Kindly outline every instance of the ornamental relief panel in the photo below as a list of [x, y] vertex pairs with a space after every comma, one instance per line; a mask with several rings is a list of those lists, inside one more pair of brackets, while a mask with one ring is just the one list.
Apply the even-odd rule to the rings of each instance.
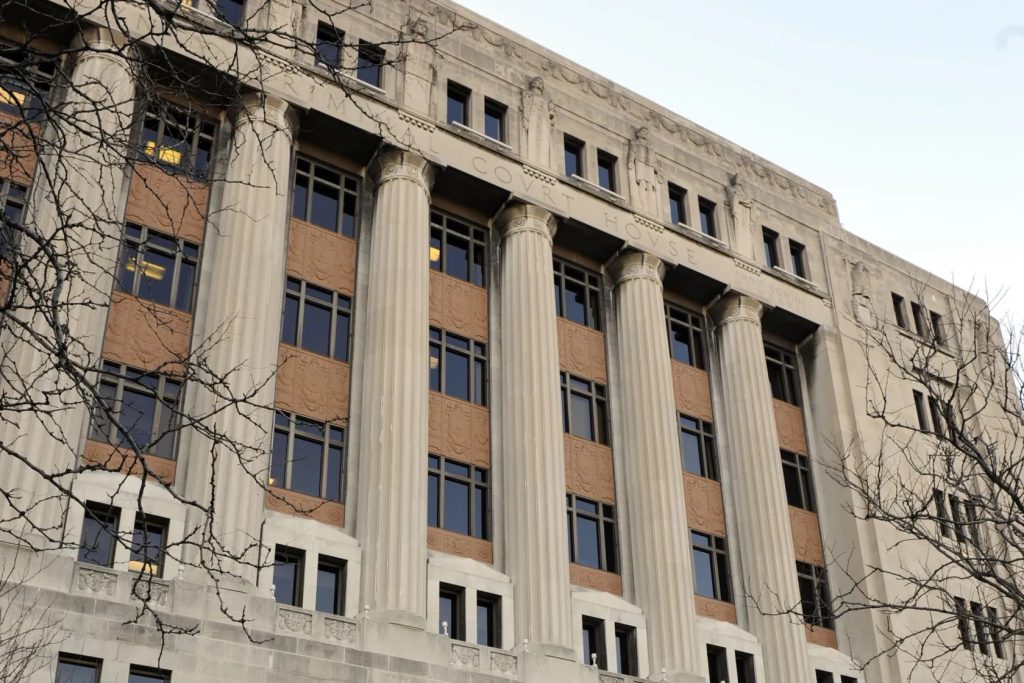
[[697, 615], [735, 624], [737, 623], [737, 615], [735, 605], [731, 603], [704, 597], [705, 596], [695, 595], [695, 610]]
[[26, 124], [19, 118], [5, 112], [0, 114], [0, 125], [4, 129], [0, 137], [0, 146], [9, 153], [0, 157], [0, 176], [26, 186], [31, 185], [37, 163], [36, 144], [37, 137], [43, 133], [42, 128], [37, 124]]
[[335, 422], [348, 418], [349, 406], [350, 366], [346, 363], [295, 347], [280, 344], [279, 351], [275, 404], [278, 408], [326, 422]]
[[454, 458], [466, 463], [484, 467], [490, 467], [489, 434], [489, 409], [436, 392], [429, 393], [428, 425], [428, 448], [431, 453]]
[[291, 218], [286, 267], [289, 275], [326, 288], [351, 296], [355, 289], [356, 257], [356, 242], [352, 239], [300, 220]]
[[143, 455], [145, 469], [134, 453], [127, 449], [118, 448], [110, 444], [87, 439], [82, 457], [83, 464], [97, 466], [101, 468], [120, 473], [141, 476], [147, 467], [150, 474], [166, 484], [174, 483], [176, 472], [176, 461], [154, 455]]
[[837, 633], [833, 630], [821, 627], [813, 627], [809, 625], [805, 625], [806, 638], [807, 642], [834, 649], [838, 649]]
[[574, 585], [622, 596], [622, 580], [619, 574], [608, 572], [570, 562], [570, 582]]
[[805, 562], [818, 566], [825, 566], [825, 561], [818, 517], [815, 513], [789, 506], [788, 507], [795, 554], [797, 561]]
[[690, 528], [717, 536], [723, 537], [727, 536], [721, 485], [716, 481], [684, 472], [683, 476], [687, 523]]
[[607, 384], [607, 375], [605, 353], [604, 334], [600, 332], [559, 317], [557, 323], [560, 367], [572, 374], [602, 383]]
[[427, 548], [449, 554], [469, 558], [487, 564], [493, 564], [493, 542], [460, 534], [437, 528], [431, 527], [427, 531]]
[[612, 452], [609, 447], [567, 434], [563, 434], [565, 461], [566, 489], [577, 495], [607, 503], [615, 503], [615, 491]]
[[677, 410], [687, 415], [707, 421], [713, 421], [713, 414], [711, 394], [708, 373], [700, 369], [678, 361], [671, 361], [675, 402]]
[[334, 526], [343, 527], [345, 520], [345, 504], [335, 501], [329, 501], [302, 493], [274, 486], [271, 486], [265, 497], [265, 507], [274, 511], [310, 519]]
[[429, 314], [430, 324], [462, 336], [473, 338], [480, 341], [488, 341], [488, 295], [487, 290], [437, 271], [431, 270], [429, 288]]
[[137, 163], [133, 168], [126, 209], [126, 220], [153, 228], [159, 231], [199, 243], [203, 240], [208, 201], [209, 189], [207, 185], [190, 179], [185, 175], [169, 173], [151, 164]]
[[780, 447], [785, 450], [807, 455], [808, 449], [802, 411], [799, 407], [773, 398], [773, 404]]
[[160, 370], [171, 374], [180, 371], [175, 362], [187, 358], [189, 353], [192, 322], [191, 315], [163, 305], [141, 300], [129, 294], [115, 291], [112, 295], [103, 347], [103, 357], [108, 360], [123, 363], [141, 370]]

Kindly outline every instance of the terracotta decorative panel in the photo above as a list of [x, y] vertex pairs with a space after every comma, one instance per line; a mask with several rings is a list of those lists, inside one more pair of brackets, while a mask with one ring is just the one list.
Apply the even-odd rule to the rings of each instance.
[[0, 305], [6, 304], [10, 286], [11, 265], [8, 261], [0, 260]]
[[808, 449], [802, 411], [799, 407], [776, 399], [773, 403], [779, 441], [781, 449], [808, 455]]
[[352, 239], [300, 220], [291, 218], [287, 260], [287, 270], [288, 274], [329, 289], [341, 292], [351, 296], [355, 289], [356, 257], [356, 242]]
[[43, 131], [41, 125], [25, 123], [13, 115], [3, 112], [0, 116], [0, 127], [3, 131], [0, 135], [0, 146], [9, 153], [0, 157], [0, 177], [6, 178], [23, 185], [31, 184], [37, 162], [36, 147], [38, 136], [42, 135]]
[[[141, 475], [145, 470], [134, 454], [128, 450], [117, 448], [109, 444], [87, 439], [83, 455], [84, 463], [101, 467], [113, 471], [128, 474]], [[154, 455], [144, 455], [142, 457], [150, 473], [165, 484], [170, 484], [174, 483], [176, 472], [176, 461]]]
[[184, 175], [170, 173], [158, 167], [144, 163], [136, 163], [130, 184], [125, 219], [194, 242], [202, 242], [208, 203], [209, 189], [207, 185], [193, 180]]
[[788, 507], [795, 554], [798, 561], [809, 563], [818, 566], [824, 566], [825, 562], [818, 518], [817, 514], [796, 507]]
[[345, 505], [335, 501], [329, 501], [305, 494], [277, 487], [270, 487], [265, 496], [265, 507], [278, 512], [304, 517], [335, 526], [344, 526], [345, 518]]
[[430, 392], [429, 401], [428, 446], [431, 453], [451, 457], [470, 464], [485, 467], [490, 467], [489, 434], [489, 409], [436, 392]]
[[707, 372], [687, 364], [672, 360], [672, 368], [675, 403], [677, 410], [690, 416], [695, 417], [708, 421], [713, 421], [713, 413], [710, 386]]
[[721, 484], [715, 481], [684, 472], [684, 491], [687, 519], [687, 523], [690, 528], [703, 532], [722, 537], [726, 537], [726, 526], [722, 494]]
[[594, 590], [606, 592], [622, 596], [622, 580], [619, 574], [608, 572], [578, 564], [570, 563], [570, 580], [573, 585], [589, 588]]
[[813, 627], [805, 624], [807, 642], [834, 649], [838, 649], [838, 642], [835, 630], [819, 627]]
[[607, 503], [615, 503], [615, 489], [611, 448], [567, 434], [563, 434], [565, 457], [565, 466], [566, 486], [569, 491], [575, 494]]
[[493, 546], [492, 542], [452, 532], [447, 530], [432, 527], [427, 529], [427, 546], [432, 549], [451, 554], [469, 558], [487, 564], [493, 564]]
[[122, 292], [113, 292], [103, 349], [103, 358], [145, 370], [161, 369], [166, 372], [174, 372], [176, 363], [189, 355], [192, 322], [192, 316], [172, 308], [140, 299]]
[[279, 366], [276, 379], [276, 406], [282, 409], [327, 422], [334, 422], [348, 417], [349, 407], [350, 368], [349, 364], [295, 347], [281, 344], [279, 348]]
[[556, 320], [558, 325], [559, 359], [560, 367], [572, 374], [606, 384], [607, 376], [605, 355], [604, 334], [560, 317]]
[[695, 595], [695, 610], [697, 615], [735, 624], [737, 623], [737, 616], [736, 609], [734, 604], [718, 600], [708, 598], [699, 595]]
[[488, 290], [431, 269], [429, 288], [429, 314], [430, 324], [462, 336], [484, 341], [488, 340]]

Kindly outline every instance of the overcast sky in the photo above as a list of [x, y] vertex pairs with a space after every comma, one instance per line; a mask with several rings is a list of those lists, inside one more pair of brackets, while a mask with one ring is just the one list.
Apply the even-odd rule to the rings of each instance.
[[861, 0], [851, 3], [825, 0], [520, 0], [459, 0], [463, 5], [663, 105], [832, 192], [844, 227], [959, 285], [1009, 291], [996, 312], [1024, 321], [1024, 3], [1019, 0]]

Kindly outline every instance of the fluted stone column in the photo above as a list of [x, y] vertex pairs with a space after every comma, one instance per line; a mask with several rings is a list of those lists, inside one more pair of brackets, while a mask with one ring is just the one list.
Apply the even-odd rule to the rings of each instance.
[[[87, 28], [73, 46], [78, 55], [63, 102], [54, 102], [57, 113], [41, 152], [25, 222], [49, 242], [57, 267], [42, 255], [27, 266], [35, 300], [28, 302], [24, 291], [17, 295], [25, 309], [17, 313], [36, 340], [13, 325], [5, 331], [0, 356], [3, 368], [5, 403], [12, 406], [34, 400], [50, 409], [7, 414], [0, 436], [4, 445], [21, 454], [30, 455], [33, 466], [47, 474], [71, 467], [82, 443], [89, 414], [80, 382], [54, 364], [60, 359], [43, 348], [66, 345], [67, 355], [82, 367], [95, 367], [100, 356], [121, 233], [122, 193], [135, 97], [135, 78], [127, 60], [119, 52], [122, 43], [108, 29]], [[56, 535], [62, 527], [62, 502], [53, 486], [41, 479], [41, 475], [5, 456], [4, 490], [17, 496], [16, 508], [31, 511], [30, 518]], [[4, 501], [0, 502], [0, 518], [13, 514]], [[26, 254], [33, 254], [38, 247], [25, 241]]]
[[[265, 495], [260, 483], [266, 480], [273, 423], [273, 410], [287, 247], [291, 146], [295, 123], [287, 102], [276, 97], [253, 94], [244, 97], [236, 119], [217, 211], [213, 212], [207, 229], [196, 337], [211, 346], [206, 358], [215, 379], [224, 383], [215, 393], [197, 382], [186, 388], [195, 396], [190, 410], [220, 435], [216, 440], [193, 432], [182, 450], [186, 472], [186, 497], [213, 505], [212, 535], [223, 549], [215, 560], [222, 569], [254, 582]], [[190, 510], [190, 529], [209, 521]], [[246, 401], [233, 403], [229, 397]]]
[[799, 608], [800, 598], [780, 454], [770, 388], [767, 375], [761, 324], [762, 306], [756, 299], [734, 293], [726, 296], [712, 310], [719, 356], [717, 366], [725, 412], [716, 423], [732, 462], [728, 485], [736, 512], [736, 528], [730, 528], [730, 539], [737, 539], [741, 554], [742, 580], [750, 629], [759, 638], [764, 654], [768, 683], [811, 683], [804, 624], [793, 616], [768, 616], [764, 614]]
[[666, 671], [669, 680], [691, 680], [700, 674], [702, 657], [696, 635], [692, 557], [689, 541], [670, 360], [667, 345], [662, 283], [665, 267], [658, 257], [636, 252], [621, 256], [610, 267], [615, 281], [617, 360], [617, 389], [623, 407], [619, 433], [629, 512], [634, 578], [638, 605], [643, 608], [647, 617], [651, 672]]
[[417, 154], [391, 149], [381, 153], [373, 168], [377, 183], [365, 299], [365, 352], [359, 406], [359, 493], [357, 501], [357, 534], [363, 548], [362, 601], [374, 611], [405, 612], [422, 621], [426, 613], [426, 462], [428, 447], [429, 313], [429, 204], [433, 172], [427, 161]]
[[503, 478], [505, 482], [506, 550], [506, 570], [516, 587], [515, 639], [568, 648], [573, 647], [565, 502], [565, 482], [556, 318], [551, 291], [553, 279], [552, 238], [557, 225], [551, 213], [531, 205], [514, 205], [500, 216], [497, 224], [502, 233], [499, 307], [502, 335], [502, 357], [501, 394], [497, 399], [501, 413]]

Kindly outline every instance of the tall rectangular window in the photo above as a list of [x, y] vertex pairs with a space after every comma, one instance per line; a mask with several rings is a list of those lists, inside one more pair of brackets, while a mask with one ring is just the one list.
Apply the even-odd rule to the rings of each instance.
[[597, 154], [598, 182], [599, 186], [605, 189], [613, 192], [617, 191], [617, 179], [616, 175], [617, 159], [615, 156], [603, 150], [598, 150]]
[[718, 481], [719, 475], [713, 428], [711, 423], [679, 413], [677, 417], [678, 421], [681, 457], [684, 471], [699, 476]]
[[732, 601], [728, 554], [725, 539], [691, 530], [690, 534], [694, 567], [695, 585], [695, 592], [699, 595], [704, 597], [727, 602]]
[[343, 560], [332, 558], [321, 554], [318, 558], [315, 610], [336, 615], [343, 615], [345, 603], [345, 587], [347, 563]]
[[780, 267], [778, 248], [779, 237], [778, 233], [766, 227], [762, 227], [763, 239], [763, 247], [764, 259], [765, 265], [769, 268]]
[[213, 0], [211, 4], [215, 15], [222, 20], [237, 28], [241, 28], [244, 18], [244, 10], [245, 4], [244, 0]]
[[385, 57], [384, 49], [361, 39], [358, 44], [356, 74], [358, 80], [378, 88], [382, 88], [382, 74]]
[[0, 110], [28, 121], [39, 120], [43, 115], [50, 96], [53, 80], [56, 74], [57, 64], [54, 58], [27, 48], [0, 42], [0, 103]]
[[895, 319], [897, 326], [903, 329], [908, 329], [906, 309], [905, 301], [903, 297], [895, 293], [891, 294]]
[[709, 680], [714, 683], [719, 683], [722, 681], [728, 681], [729, 673], [728, 675], [727, 649], [713, 645], [707, 645], [706, 655], [708, 664]]
[[104, 361], [98, 387], [99, 401], [94, 407], [90, 438], [147, 454], [172, 459], [176, 456], [176, 445], [180, 419], [179, 406], [182, 383], [164, 376], [143, 372], [124, 365]]
[[954, 496], [948, 496], [950, 513], [957, 542], [961, 544], [966, 544], [968, 540], [967, 534], [965, 533], [964, 514], [960, 500]]
[[926, 336], [928, 328], [925, 307], [919, 303], [915, 302], [911, 302], [911, 311], [916, 333], [921, 336]]
[[806, 251], [805, 246], [793, 240], [789, 240], [789, 250], [792, 273], [797, 276], [803, 279], [807, 279], [807, 274]]
[[488, 267], [488, 233], [485, 229], [470, 225], [438, 211], [431, 211], [431, 233], [429, 249], [430, 268], [481, 287], [487, 287]]
[[489, 470], [434, 455], [428, 455], [428, 525], [461, 534], [487, 540], [490, 536], [489, 483]]
[[275, 416], [270, 477], [270, 485], [333, 501], [343, 501], [346, 468], [345, 447], [346, 430], [341, 427], [312, 420], [287, 412], [278, 411]]
[[951, 518], [947, 509], [946, 500], [946, 494], [942, 491], [938, 489], [933, 489], [933, 501], [935, 508], [936, 519], [938, 523], [941, 536], [945, 538], [950, 538], [952, 534]]
[[584, 142], [565, 134], [564, 141], [564, 156], [565, 174], [568, 176], [575, 176], [584, 177], [585, 171], [583, 153], [584, 155]]
[[335, 168], [300, 155], [296, 159], [295, 173], [293, 181], [292, 212], [293, 217], [316, 225], [350, 238], [354, 238], [356, 229], [359, 186], [359, 180]]
[[188, 312], [192, 310], [199, 253], [199, 246], [180, 238], [172, 237], [139, 225], [129, 223], [125, 225], [118, 269], [118, 281], [119, 288], [140, 298]]
[[756, 683], [756, 677], [754, 661], [754, 656], [750, 653], [739, 651], [735, 651], [735, 660], [737, 675], [737, 683]]
[[465, 126], [469, 126], [469, 115], [471, 91], [467, 88], [453, 81], [448, 81], [447, 90], [447, 122], [458, 124]]
[[816, 670], [815, 675], [815, 683], [835, 683], [833, 673], [821, 670]]
[[438, 392], [482, 406], [487, 405], [488, 382], [487, 345], [431, 326], [429, 333], [429, 389]]
[[932, 431], [935, 435], [940, 436], [946, 435], [946, 423], [943, 409], [939, 399], [930, 395], [927, 399]]
[[670, 220], [673, 225], [680, 224], [688, 225], [686, 206], [686, 190], [679, 186], [669, 183], [668, 189]]
[[342, 49], [344, 42], [344, 33], [330, 24], [323, 22], [318, 22], [315, 47], [315, 63], [335, 69], [341, 66], [342, 58]]
[[465, 592], [463, 587], [442, 583], [439, 588], [439, 615], [438, 632], [442, 634], [447, 633], [451, 639], [465, 641]]
[[809, 458], [805, 455], [782, 450], [781, 457], [787, 497], [787, 501], [790, 506], [814, 512], [815, 504]]
[[152, 574], [158, 577], [162, 576], [169, 523], [167, 519], [145, 514], [137, 511], [134, 526], [128, 566], [129, 570]]
[[930, 311], [930, 326], [934, 342], [938, 345], [943, 346], [946, 342], [946, 338], [943, 319], [942, 315], [934, 311]]
[[501, 597], [478, 591], [477, 596], [476, 614], [477, 630], [477, 644], [497, 648], [501, 647]]
[[958, 631], [963, 648], [969, 650], [973, 649], [966, 603], [964, 599], [955, 596], [954, 605], [956, 614]]
[[[0, 180], [0, 210], [3, 214], [5, 220], [0, 224], [0, 259], [13, 261], [19, 241], [19, 234], [15, 226], [21, 225], [24, 211], [27, 188], [19, 184], [6, 180]], [[0, 101], [2, 101], [3, 93], [0, 89]]]
[[85, 506], [82, 529], [79, 546], [78, 561], [112, 568], [117, 538], [120, 513], [120, 508], [89, 501]]
[[773, 398], [795, 405], [799, 405], [799, 397], [795, 358], [793, 354], [773, 346], [765, 345], [765, 352], [769, 381]]
[[699, 196], [698, 203], [698, 208], [700, 216], [700, 229], [702, 233], [711, 237], [717, 237], [717, 229], [715, 213], [716, 208], [716, 204], [712, 201]]
[[143, 667], [132, 665], [129, 671], [128, 683], [171, 683], [171, 673], [166, 671], [155, 669], [148, 667]]
[[985, 655], [989, 655], [988, 632], [986, 618], [983, 608], [980, 603], [971, 601], [970, 605], [975, 634], [975, 639], [981, 654]]
[[797, 561], [796, 565], [798, 582], [805, 624], [831, 629], [835, 628], [830, 595], [825, 568]]
[[582, 616], [582, 625], [583, 661], [586, 666], [596, 666], [602, 670], [607, 670], [607, 656], [604, 639], [604, 624], [603, 620]]
[[597, 273], [574, 265], [556, 257], [554, 261], [554, 288], [556, 315], [599, 331], [602, 329], [601, 306], [601, 279]]
[[207, 180], [210, 171], [213, 145], [216, 127], [214, 123], [196, 116], [185, 110], [157, 101], [149, 104], [143, 118], [139, 154], [139, 158], [156, 164], [170, 171], [181, 172], [200, 180]]
[[100, 659], [77, 655], [61, 653], [58, 658], [56, 678], [56, 683], [99, 683], [102, 663]]
[[346, 296], [289, 276], [286, 282], [286, 287], [282, 317], [281, 341], [286, 344], [302, 348], [317, 354], [327, 356], [347, 363], [349, 359], [350, 331], [352, 308], [352, 299]]
[[928, 420], [928, 413], [925, 398], [922, 392], [913, 389], [913, 396], [918, 423], [920, 431], [930, 431], [930, 428]]
[[560, 377], [564, 432], [605, 445], [609, 444], [607, 397], [607, 390], [604, 385], [561, 372]]
[[305, 553], [301, 550], [281, 545], [276, 545], [273, 569], [273, 587], [275, 600], [281, 604], [298, 607], [302, 607], [303, 579]]
[[488, 137], [501, 142], [506, 142], [506, 128], [507, 106], [489, 98], [485, 98], [484, 111], [484, 134]]
[[637, 645], [636, 628], [624, 624], [616, 623], [614, 634], [618, 672], [625, 675], [639, 676], [639, 665], [637, 653]]
[[992, 645], [995, 656], [1000, 659], [1004, 659], [1005, 655], [1002, 626], [995, 608], [991, 607], [987, 607], [986, 612], [988, 619], [988, 629], [989, 639]]
[[567, 507], [569, 538], [570, 561], [575, 563], [610, 572], [618, 572], [618, 565], [615, 525], [615, 507], [611, 505], [581, 498], [573, 494], [567, 494]]
[[705, 367], [703, 340], [703, 319], [700, 315], [670, 304], [666, 304], [666, 314], [669, 338], [670, 355], [672, 359], [701, 369]]

